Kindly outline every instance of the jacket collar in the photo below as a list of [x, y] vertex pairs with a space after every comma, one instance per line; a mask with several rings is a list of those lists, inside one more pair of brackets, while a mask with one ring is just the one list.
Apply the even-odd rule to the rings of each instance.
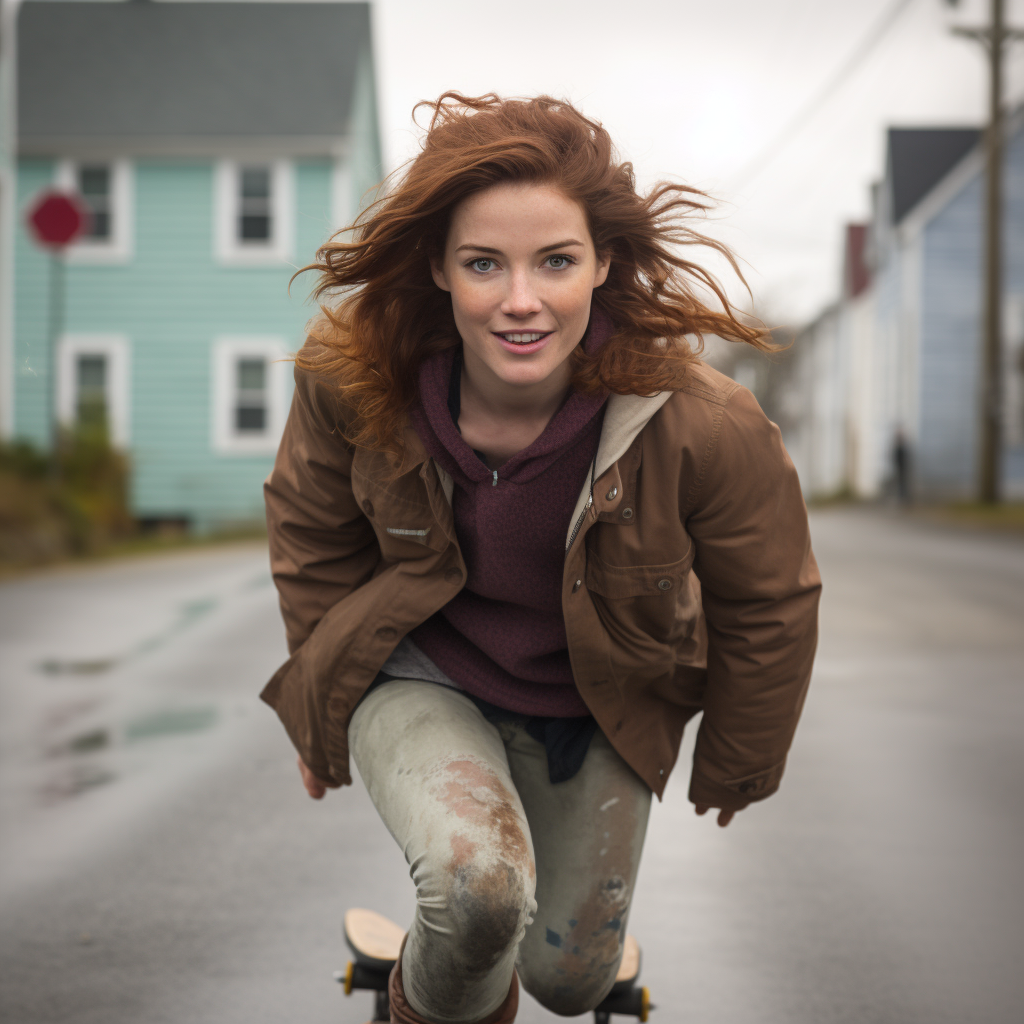
[[671, 396], [670, 390], [649, 397], [615, 394], [609, 397], [596, 459], [595, 476], [600, 476], [624, 454], [640, 432]]
[[[613, 394], [608, 399], [595, 463], [594, 476], [595, 481], [612, 468], [626, 452], [646, 425], [668, 400], [673, 392], [666, 391], [649, 397]], [[430, 457], [416, 431], [410, 425], [405, 432], [405, 468], [410, 469], [420, 466], [420, 475], [424, 477], [431, 462], [435, 467], [443, 490], [449, 504], [451, 503], [454, 485], [450, 474]], [[579, 519], [591, 494], [591, 479], [588, 475], [579, 495], [571, 518], [567, 542], [573, 526]]]
[[579, 520], [591, 496], [591, 479], [595, 482], [618, 462], [650, 420], [671, 397], [672, 392], [666, 391], [649, 397], [613, 394], [609, 398], [606, 406], [601, 436], [595, 462], [594, 474], [585, 481], [570, 520], [566, 541], [568, 547], [574, 526]]

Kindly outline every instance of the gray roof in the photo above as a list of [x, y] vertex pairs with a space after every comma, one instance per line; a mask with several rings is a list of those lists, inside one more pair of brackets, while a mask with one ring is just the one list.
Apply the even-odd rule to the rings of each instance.
[[888, 131], [888, 157], [892, 202], [892, 224], [899, 224], [907, 213], [962, 159], [976, 146], [982, 134], [976, 128], [931, 128], [901, 129], [893, 128]]
[[268, 145], [297, 151], [324, 150], [347, 133], [359, 62], [370, 60], [370, 17], [367, 3], [209, 3], [93, 2], [52, 0], [23, 3], [18, 18], [18, 134], [21, 153], [73, 155], [96, 148], [134, 153], [180, 151]]

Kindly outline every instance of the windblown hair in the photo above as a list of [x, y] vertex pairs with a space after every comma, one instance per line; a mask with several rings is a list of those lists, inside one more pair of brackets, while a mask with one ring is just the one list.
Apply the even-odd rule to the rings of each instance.
[[[345, 433], [351, 443], [386, 452], [394, 465], [404, 453], [402, 434], [416, 391], [419, 364], [429, 355], [459, 343], [449, 294], [435, 286], [429, 260], [443, 257], [452, 210], [466, 197], [501, 182], [552, 184], [583, 207], [597, 254], [611, 259], [607, 281], [593, 292], [593, 303], [608, 314], [616, 330], [594, 355], [574, 350], [572, 386], [583, 393], [651, 394], [681, 388], [689, 364], [697, 357], [686, 336], [695, 338], [697, 352], [708, 334], [770, 350], [773, 346], [764, 328], [742, 321], [714, 276], [684, 255], [688, 247], [705, 246], [723, 255], [743, 280], [734, 257], [725, 246], [698, 233], [687, 222], [710, 208], [706, 194], [684, 185], [660, 182], [645, 197], [637, 193], [632, 165], [618, 161], [607, 130], [566, 103], [546, 96], [508, 101], [492, 94], [471, 98], [449, 91], [433, 103], [419, 103], [432, 111], [422, 150], [385, 194], [317, 251], [317, 261], [303, 269], [321, 272], [314, 292], [323, 312], [310, 333], [327, 348], [312, 356], [299, 353], [297, 364], [334, 383], [354, 414]], [[700, 292], [717, 299], [717, 309], [702, 302]]]

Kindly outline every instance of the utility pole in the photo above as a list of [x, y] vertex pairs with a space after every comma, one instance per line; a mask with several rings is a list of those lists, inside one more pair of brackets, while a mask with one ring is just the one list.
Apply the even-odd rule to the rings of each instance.
[[17, 159], [15, 43], [18, 0], [0, 0], [0, 440], [13, 432], [13, 382], [11, 375], [14, 364], [13, 351], [13, 264], [16, 206], [16, 173]]
[[978, 497], [981, 502], [992, 504], [1002, 499], [1002, 232], [1003, 117], [1002, 76], [1004, 46], [1011, 40], [1024, 38], [1024, 31], [1005, 28], [1005, 0], [990, 0], [990, 25], [983, 28], [954, 27], [953, 34], [980, 42], [986, 49], [989, 60], [989, 121], [986, 133], [986, 164], [984, 272], [982, 335], [982, 376], [980, 396], [980, 433]]

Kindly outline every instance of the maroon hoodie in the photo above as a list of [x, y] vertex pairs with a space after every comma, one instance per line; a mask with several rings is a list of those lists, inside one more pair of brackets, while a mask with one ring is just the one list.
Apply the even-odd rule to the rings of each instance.
[[[447, 675], [467, 692], [499, 707], [531, 716], [570, 717], [590, 714], [576, 688], [568, 654], [561, 602], [565, 542], [576, 500], [588, 476], [599, 443], [605, 396], [587, 397], [572, 391], [537, 439], [498, 468], [495, 474], [463, 439], [457, 427], [461, 349], [449, 349], [426, 360], [419, 371], [420, 407], [413, 410], [412, 422], [431, 456], [452, 476], [455, 531], [467, 568], [467, 584], [444, 608], [410, 633], [411, 640]], [[591, 353], [611, 335], [613, 325], [603, 313], [595, 309], [582, 344]]]

